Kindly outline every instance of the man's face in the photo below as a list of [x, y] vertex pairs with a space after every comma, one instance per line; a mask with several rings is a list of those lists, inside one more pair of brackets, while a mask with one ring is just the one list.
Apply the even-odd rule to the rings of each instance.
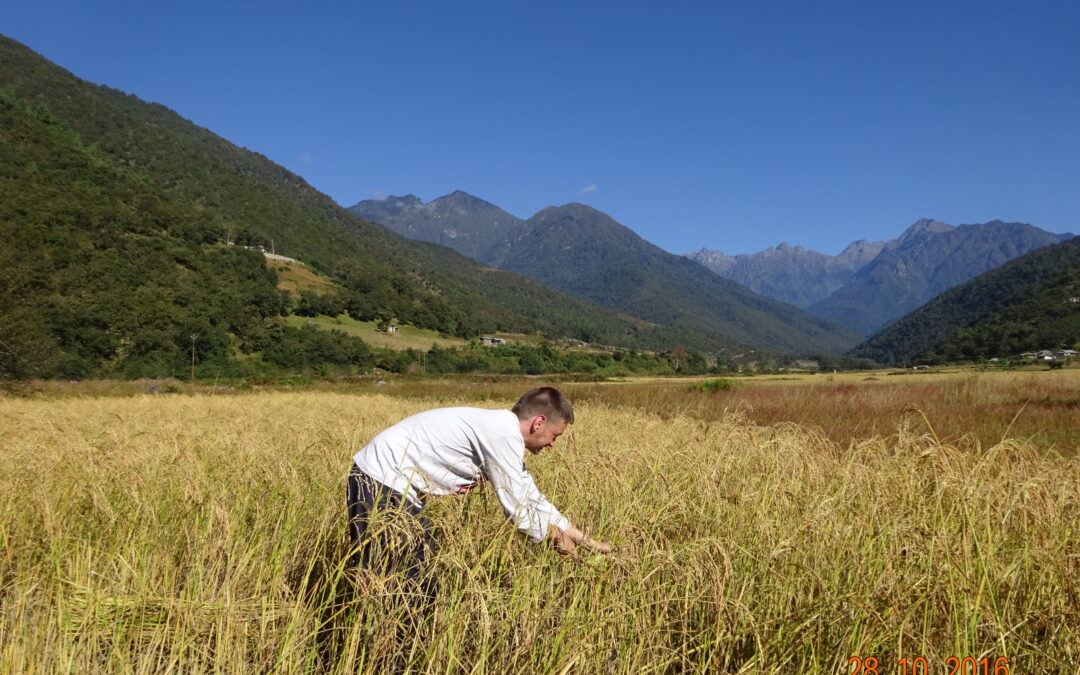
[[526, 448], [534, 454], [538, 454], [543, 449], [554, 445], [557, 438], [565, 432], [568, 423], [564, 420], [556, 421], [546, 419], [544, 416], [535, 416], [530, 423], [530, 432], [526, 434], [524, 438]]

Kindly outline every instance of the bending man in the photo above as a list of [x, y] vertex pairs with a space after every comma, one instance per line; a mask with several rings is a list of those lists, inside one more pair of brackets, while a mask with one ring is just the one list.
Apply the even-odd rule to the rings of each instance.
[[[353, 457], [355, 463], [348, 480], [349, 531], [354, 553], [353, 564], [368, 567], [383, 565], [418, 581], [434, 549], [430, 523], [421, 515], [426, 495], [464, 494], [484, 480], [490, 482], [507, 517], [536, 544], [548, 540], [561, 553], [573, 553], [578, 545], [603, 554], [611, 551], [610, 544], [594, 540], [577, 528], [541, 494], [524, 465], [524, 450], [537, 454], [552, 445], [575, 418], [571, 404], [556, 388], [542, 387], [526, 392], [510, 411], [461, 407], [436, 409], [413, 415], [381, 432]], [[398, 539], [369, 532], [369, 517], [374, 509], [409, 513], [417, 519], [412, 524], [423, 530], [422, 536]]]

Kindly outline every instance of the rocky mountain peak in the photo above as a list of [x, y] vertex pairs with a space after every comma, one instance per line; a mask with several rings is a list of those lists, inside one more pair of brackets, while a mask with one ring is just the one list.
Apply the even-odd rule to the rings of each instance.
[[850, 243], [835, 259], [857, 268], [866, 264], [881, 252], [887, 244], [883, 241], [871, 241], [863, 239]]
[[440, 197], [431, 201], [428, 205], [430, 208], [448, 211], [453, 210], [462, 213], [478, 209], [499, 208], [491, 203], [460, 190], [455, 190], [454, 192]]
[[921, 218], [903, 232], [896, 241], [897, 245], [907, 243], [912, 240], [922, 238], [926, 236], [950, 231], [956, 229], [956, 227], [934, 219]]
[[388, 208], [420, 208], [424, 206], [423, 201], [415, 195], [410, 193], [403, 196], [389, 196], [383, 200], [373, 200], [381, 203]]

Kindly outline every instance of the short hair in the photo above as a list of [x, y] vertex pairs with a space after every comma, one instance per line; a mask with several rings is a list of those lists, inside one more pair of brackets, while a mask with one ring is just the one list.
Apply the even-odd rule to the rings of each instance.
[[563, 420], [570, 424], [574, 423], [574, 412], [570, 401], [559, 391], [552, 387], [539, 387], [526, 392], [515, 404], [512, 409], [520, 421], [539, 415], [544, 415], [550, 420]]

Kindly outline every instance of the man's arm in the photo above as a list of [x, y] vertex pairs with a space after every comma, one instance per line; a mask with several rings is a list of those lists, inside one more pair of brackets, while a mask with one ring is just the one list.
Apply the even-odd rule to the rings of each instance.
[[501, 443], [495, 443], [480, 448], [483, 460], [482, 469], [492, 486], [505, 514], [535, 543], [542, 543], [551, 529], [565, 530], [572, 529], [572, 525], [540, 492], [524, 466], [522, 456], [524, 449], [518, 449], [512, 438], [507, 438]]
[[541, 543], [547, 537], [559, 552], [572, 553], [578, 545], [602, 553], [610, 552], [612, 548], [608, 543], [596, 541], [577, 528], [549, 502], [536, 486], [523, 461], [524, 449], [520, 444], [520, 437], [509, 435], [491, 442], [481, 442], [482, 470], [489, 480], [504, 511], [529, 538], [533, 543]]

